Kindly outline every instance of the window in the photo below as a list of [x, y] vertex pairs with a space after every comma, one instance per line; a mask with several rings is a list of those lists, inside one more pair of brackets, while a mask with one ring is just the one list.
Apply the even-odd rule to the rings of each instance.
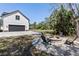
[[20, 16], [16, 15], [16, 20], [20, 20]]

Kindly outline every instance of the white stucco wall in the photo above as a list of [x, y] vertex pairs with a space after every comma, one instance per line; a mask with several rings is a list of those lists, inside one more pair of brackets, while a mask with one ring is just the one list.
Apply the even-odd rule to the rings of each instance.
[[[9, 16], [3, 18], [3, 31], [8, 31], [9, 30], [8, 26], [9, 27], [8, 25], [25, 25], [25, 30], [29, 30], [29, 21], [22, 15], [18, 12], [16, 13], [15, 13]], [[19, 15], [20, 16], [20, 20], [16, 20], [16, 15]]]

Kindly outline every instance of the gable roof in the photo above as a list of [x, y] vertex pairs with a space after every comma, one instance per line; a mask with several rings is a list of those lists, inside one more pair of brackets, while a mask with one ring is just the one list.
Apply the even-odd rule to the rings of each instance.
[[29, 21], [30, 21], [28, 17], [27, 17], [22, 13], [18, 10], [11, 12], [1, 16], [2, 17], [6, 17], [18, 12], [23, 16]]

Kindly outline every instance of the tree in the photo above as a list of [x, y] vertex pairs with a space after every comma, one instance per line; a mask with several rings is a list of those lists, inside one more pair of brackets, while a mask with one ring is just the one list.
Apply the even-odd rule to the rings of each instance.
[[36, 23], [35, 21], [34, 23], [30, 24], [30, 29], [36, 29], [37, 24]]
[[73, 13], [72, 20], [75, 24], [76, 30], [75, 28], [76, 33], [76, 37], [74, 38], [72, 42], [69, 42], [67, 39], [65, 43], [70, 44], [72, 44], [78, 37], [79, 36], [78, 31], [79, 31], [78, 26], [79, 26], [78, 23], [77, 18], [79, 18], [79, 9], [78, 4], [74, 4], [76, 8], [75, 7], [76, 11], [74, 10], [72, 6], [74, 5], [70, 3], [67, 5], [69, 6], [72, 13]]
[[36, 28], [39, 29], [43, 30], [47, 29], [46, 24], [46, 23], [42, 21], [41, 23], [40, 21], [39, 25], [38, 23]]
[[33, 29], [36, 29], [36, 22], [34, 22], [33, 25]]
[[62, 6], [64, 5], [61, 5], [61, 8], [57, 10], [55, 10], [54, 14], [52, 13], [49, 18], [49, 23], [50, 21], [51, 29], [52, 27], [54, 31], [55, 30], [58, 35], [61, 31], [63, 34], [64, 35], [69, 35], [73, 33], [74, 33], [75, 29], [74, 31], [74, 24], [70, 23], [72, 22], [71, 19], [72, 15], [73, 16], [72, 12], [67, 10]]

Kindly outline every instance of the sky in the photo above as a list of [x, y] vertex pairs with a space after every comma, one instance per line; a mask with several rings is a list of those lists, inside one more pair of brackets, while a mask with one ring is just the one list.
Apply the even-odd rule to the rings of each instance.
[[57, 4], [53, 4], [41, 3], [5, 3], [7, 4], [3, 3], [1, 4], [0, 5], [0, 15], [4, 12], [11, 12], [17, 10], [19, 10], [26, 16], [30, 19], [30, 23], [36, 22], [39, 23], [42, 21], [44, 21], [46, 17], [50, 17], [49, 16], [54, 9], [58, 7], [58, 5]]

